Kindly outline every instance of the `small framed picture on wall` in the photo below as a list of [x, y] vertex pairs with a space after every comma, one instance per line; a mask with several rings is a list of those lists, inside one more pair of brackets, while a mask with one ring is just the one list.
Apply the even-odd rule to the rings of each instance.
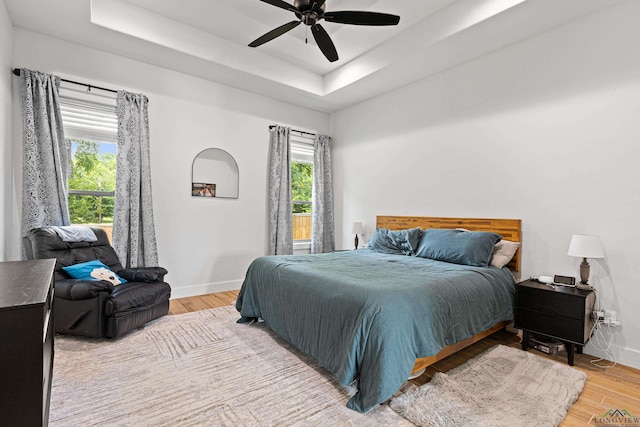
[[192, 196], [201, 197], [215, 197], [216, 193], [216, 184], [204, 183], [197, 183], [193, 182], [192, 185]]

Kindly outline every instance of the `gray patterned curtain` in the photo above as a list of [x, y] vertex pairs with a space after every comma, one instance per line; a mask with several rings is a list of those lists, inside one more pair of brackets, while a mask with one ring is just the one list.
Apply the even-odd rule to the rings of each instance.
[[270, 130], [270, 147], [268, 216], [269, 220], [268, 228], [269, 238], [268, 255], [282, 255], [293, 254], [292, 209], [291, 182], [290, 128], [276, 126]]
[[118, 121], [116, 185], [114, 207], [113, 246], [121, 262], [126, 268], [158, 265], [158, 259], [152, 203], [152, 195], [150, 165], [150, 152], [148, 114], [147, 108], [148, 100], [145, 95], [119, 91], [117, 98], [117, 113]]
[[45, 226], [61, 226], [70, 224], [67, 199], [68, 193], [67, 182], [70, 165], [70, 150], [64, 137], [58, 97], [60, 77], [22, 68], [21, 73], [21, 92], [23, 115], [23, 138], [24, 146], [23, 177], [22, 224], [23, 235], [33, 228]]
[[330, 143], [330, 138], [325, 135], [316, 135], [314, 142], [313, 188], [312, 226], [311, 253], [321, 253], [330, 252], [335, 250], [335, 236], [334, 213], [331, 168]]

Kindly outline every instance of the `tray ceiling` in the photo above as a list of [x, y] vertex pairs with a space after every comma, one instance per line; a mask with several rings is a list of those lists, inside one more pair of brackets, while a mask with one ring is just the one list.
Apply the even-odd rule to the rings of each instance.
[[602, 8], [617, 4], [620, 0], [398, 0], [327, 0], [327, 10], [363, 10], [396, 14], [401, 17], [399, 26], [365, 27], [322, 22], [336, 46], [341, 60], [330, 64], [317, 47], [312, 36], [303, 25], [256, 49], [246, 46], [254, 39], [272, 29], [294, 19], [293, 13], [256, 0], [74, 0], [71, 7], [68, 0], [5, 0], [15, 26], [110, 52], [322, 111], [336, 111], [442, 71]]

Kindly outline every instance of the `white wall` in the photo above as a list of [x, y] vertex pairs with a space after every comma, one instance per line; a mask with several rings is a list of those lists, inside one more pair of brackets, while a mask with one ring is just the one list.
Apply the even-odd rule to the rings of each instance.
[[11, 207], [11, 169], [12, 103], [13, 99], [12, 92], [12, 74], [11, 69], [13, 50], [13, 26], [4, 0], [0, 0], [0, 261], [6, 260], [6, 247], [8, 243], [6, 224], [10, 215]]
[[[170, 271], [167, 280], [172, 286], [174, 297], [178, 297], [239, 288], [250, 262], [266, 252], [266, 184], [268, 153], [268, 125], [276, 123], [327, 134], [329, 123], [328, 115], [139, 62], [16, 28], [14, 36], [15, 65], [56, 74], [65, 78], [113, 88], [145, 93], [149, 99], [149, 110], [154, 208], [160, 263]], [[191, 197], [191, 167], [194, 157], [202, 150], [211, 147], [221, 148], [233, 155], [240, 170], [239, 199], [214, 199]], [[19, 218], [13, 218], [13, 226], [19, 225]], [[15, 238], [14, 256], [18, 242]]]
[[[606, 260], [591, 260], [591, 281], [597, 287], [603, 306], [617, 310], [623, 325], [615, 329], [615, 359], [640, 369], [639, 262], [640, 167], [640, 57], [637, 53], [637, 43], [640, 38], [640, 2], [631, 1], [579, 20], [396, 91], [332, 115], [332, 133], [335, 143], [335, 186], [339, 191], [336, 200], [338, 246], [351, 247], [350, 222], [364, 220], [369, 236], [374, 229], [376, 215], [410, 215], [521, 218], [523, 222], [523, 278], [543, 274], [578, 275], [579, 261], [566, 255], [572, 233], [599, 234], [606, 250]], [[585, 351], [599, 354], [590, 342]]]

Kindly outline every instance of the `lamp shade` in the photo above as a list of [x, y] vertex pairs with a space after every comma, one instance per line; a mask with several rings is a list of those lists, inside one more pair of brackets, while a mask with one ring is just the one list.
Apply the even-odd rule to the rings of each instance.
[[363, 234], [364, 232], [364, 226], [363, 222], [353, 222], [352, 227], [352, 233], [355, 234]]
[[592, 235], [574, 234], [571, 239], [568, 251], [568, 255], [571, 256], [585, 258], [604, 258], [604, 253], [602, 245], [598, 236]]

